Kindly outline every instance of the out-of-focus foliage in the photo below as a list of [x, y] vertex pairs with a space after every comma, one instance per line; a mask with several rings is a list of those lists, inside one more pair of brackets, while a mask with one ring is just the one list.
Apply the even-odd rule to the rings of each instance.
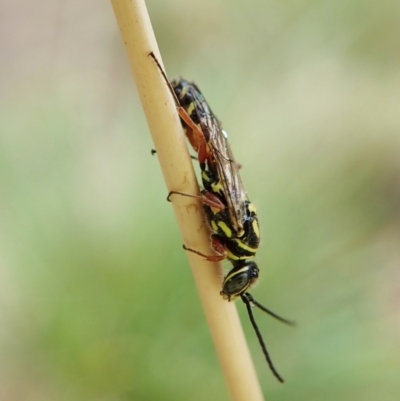
[[[213, 1], [193, 2], [148, 0], [149, 10], [169, 76], [181, 75], [198, 83], [227, 130], [250, 197], [259, 209], [263, 243], [257, 258], [263, 278], [253, 293], [260, 302], [300, 323], [296, 329], [287, 328], [256, 311], [257, 319], [275, 363], [288, 383], [279, 386], [268, 370], [242, 306], [238, 304], [262, 386], [269, 400], [398, 401], [400, 392], [400, 342], [399, 319], [400, 297], [400, 155], [399, 71], [400, 3], [396, 1]], [[4, 401], [155, 400], [228, 400], [226, 390], [187, 264], [156, 158], [150, 156], [151, 142], [110, 4], [95, 2], [7, 1], [3, 2], [0, 20], [1, 41], [0, 108], [0, 399]]]

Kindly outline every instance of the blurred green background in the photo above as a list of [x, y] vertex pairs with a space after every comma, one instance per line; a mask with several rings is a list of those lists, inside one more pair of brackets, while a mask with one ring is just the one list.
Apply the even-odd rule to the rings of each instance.
[[[257, 257], [263, 276], [253, 293], [258, 300], [280, 314], [298, 320], [299, 326], [292, 330], [255, 311], [257, 320], [273, 359], [286, 384], [279, 385], [268, 370], [242, 304], [237, 304], [266, 399], [282, 400], [398, 400], [400, 396], [400, 140], [399, 1], [208, 1], [148, 0], [148, 7], [169, 77], [181, 75], [197, 82], [227, 131], [251, 200], [258, 206], [263, 243]], [[149, 155], [152, 144], [110, 3], [93, 1], [52, 2], [47, 0], [14, 2], [2, 1], [0, 20], [1, 43], [0, 222], [0, 397], [1, 401], [106, 400], [229, 400], [170, 206], [165, 200], [166, 190], [156, 158]]]

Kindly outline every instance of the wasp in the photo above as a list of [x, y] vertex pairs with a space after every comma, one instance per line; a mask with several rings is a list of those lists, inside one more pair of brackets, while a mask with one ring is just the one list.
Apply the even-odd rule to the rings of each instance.
[[[228, 140], [228, 136], [222, 127], [221, 123], [212, 111], [197, 85], [180, 78], [169, 82], [157, 59], [151, 52], [152, 57], [156, 63], [174, 97], [181, 122], [188, 140], [195, 151], [200, 165], [202, 183], [204, 188], [200, 197], [207, 220], [212, 231], [211, 240], [211, 247], [217, 255], [207, 255], [193, 249], [183, 246], [185, 250], [196, 253], [210, 261], [220, 261], [227, 258], [233, 266], [224, 279], [222, 285], [221, 295], [229, 301], [240, 298], [245, 304], [251, 322], [267, 362], [273, 374], [281, 383], [285, 382], [275, 368], [270, 357], [252, 311], [253, 305], [282, 322], [291, 325], [295, 325], [292, 321], [282, 318], [256, 301], [248, 290], [257, 280], [259, 276], [259, 269], [257, 265], [252, 259], [256, 254], [260, 241], [260, 233], [256, 208], [253, 203], [249, 200], [239, 173], [240, 165], [235, 162]], [[168, 201], [173, 194], [198, 198], [198, 196], [173, 191], [168, 194]]]

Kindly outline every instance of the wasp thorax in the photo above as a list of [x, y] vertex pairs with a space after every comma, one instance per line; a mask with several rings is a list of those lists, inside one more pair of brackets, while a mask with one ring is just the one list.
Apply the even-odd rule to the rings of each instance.
[[228, 273], [224, 280], [223, 284], [223, 288], [221, 294], [224, 298], [229, 300], [234, 299], [239, 296], [246, 292], [249, 288], [257, 279], [259, 275], [259, 270], [255, 262], [248, 261], [236, 264], [232, 270]]

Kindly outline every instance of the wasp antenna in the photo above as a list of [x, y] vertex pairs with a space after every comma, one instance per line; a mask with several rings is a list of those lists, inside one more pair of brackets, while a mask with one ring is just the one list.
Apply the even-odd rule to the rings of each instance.
[[252, 295], [248, 293], [245, 294], [248, 300], [249, 301], [257, 307], [279, 321], [290, 326], [296, 326], [296, 322], [289, 320], [278, 315], [256, 301]]
[[267, 349], [261, 334], [254, 318], [254, 316], [252, 312], [251, 303], [254, 302], [250, 299], [248, 297], [249, 294], [245, 294], [241, 295], [241, 300], [245, 303], [248, 313], [250, 320], [255, 331], [261, 347], [265, 357], [270, 369], [279, 382], [284, 383], [284, 381], [275, 368], [267, 350]]

